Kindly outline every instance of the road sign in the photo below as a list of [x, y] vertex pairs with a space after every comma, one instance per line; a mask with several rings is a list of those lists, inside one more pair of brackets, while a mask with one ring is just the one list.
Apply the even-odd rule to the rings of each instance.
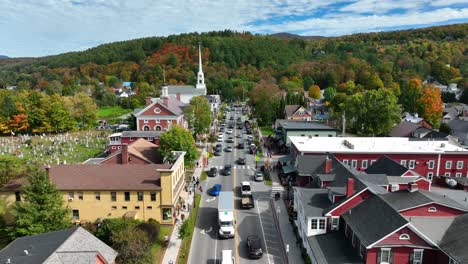
[[259, 161], [259, 158], [256, 154], [255, 159], [255, 161]]

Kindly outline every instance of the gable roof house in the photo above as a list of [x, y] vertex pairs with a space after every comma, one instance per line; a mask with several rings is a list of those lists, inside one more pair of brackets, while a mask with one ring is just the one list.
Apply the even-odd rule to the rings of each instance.
[[80, 227], [72, 227], [72, 228], [35, 235], [22, 237], [16, 239], [0, 251], [0, 263], [9, 263], [34, 264], [39, 263], [50, 264], [63, 263], [86, 264], [96, 263], [97, 264], [114, 264], [118, 253], [110, 247], [101, 241], [86, 230]]
[[311, 112], [304, 107], [300, 105], [286, 105], [284, 110], [285, 118], [285, 119], [290, 120], [305, 120], [310, 121], [312, 117], [312, 116]]

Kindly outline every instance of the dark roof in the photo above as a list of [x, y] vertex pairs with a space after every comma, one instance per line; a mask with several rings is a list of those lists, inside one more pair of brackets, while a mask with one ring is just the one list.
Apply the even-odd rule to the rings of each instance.
[[138, 138], [149, 137], [160, 138], [160, 136], [162, 133], [162, 131], [123, 131], [121, 137], [133, 137]]
[[445, 252], [453, 259], [458, 263], [468, 263], [468, 251], [466, 248], [466, 243], [468, 240], [468, 214], [464, 214], [455, 218], [454, 222], [452, 223], [443, 237], [441, 242], [439, 246]]
[[412, 192], [408, 190], [402, 190], [382, 195], [382, 199], [383, 199], [391, 206], [396, 210], [399, 211], [420, 206], [431, 203], [436, 203], [447, 206], [459, 209], [459, 210], [468, 211], [468, 208], [451, 199], [436, 193], [423, 190], [419, 189], [420, 190]]
[[408, 171], [408, 169], [397, 162], [388, 157], [389, 156], [384, 155], [366, 169], [365, 172], [369, 174], [385, 174], [389, 176], [400, 176], [404, 174], [404, 173]]
[[422, 138], [435, 138], [444, 139], [448, 137], [450, 135], [448, 134], [443, 132], [437, 131], [432, 131], [428, 133]]
[[321, 181], [328, 181], [326, 182], [333, 181], [335, 178], [335, 174], [317, 174], [317, 177], [319, 177]]
[[468, 130], [468, 121], [458, 120], [460, 119], [454, 119], [449, 122], [448, 125], [450, 127], [451, 131], [456, 132], [461, 132], [466, 133]]
[[307, 237], [309, 245], [314, 253], [315, 263], [326, 264], [340, 264], [344, 263], [349, 264], [355, 264], [362, 263], [361, 259], [351, 245], [340, 232], [333, 232], [325, 234]]
[[300, 106], [301, 105], [286, 105], [285, 108], [285, 113], [287, 117], [292, 116], [297, 110]]
[[396, 230], [407, 224], [407, 220], [401, 216], [398, 212], [377, 195], [368, 198], [344, 214], [342, 216], [362, 243], [366, 246], [373, 244], [387, 235], [392, 233]]
[[295, 120], [286, 120], [282, 119], [276, 121], [280, 126], [287, 130], [307, 130], [328, 131], [337, 131], [337, 129], [331, 127], [324, 124], [320, 122], [315, 121]]
[[[5, 263], [9, 259], [11, 263], [31, 264], [48, 262], [59, 263], [67, 263], [82, 264], [96, 262], [96, 256], [99, 255], [108, 263], [114, 263], [118, 253], [84, 229], [80, 227], [73, 227], [63, 230], [50, 232], [37, 235], [27, 236], [18, 238], [0, 251], [0, 262]], [[26, 255], [24, 250], [27, 250], [28, 254]]]
[[396, 126], [390, 131], [389, 135], [392, 137], [410, 137], [414, 131], [418, 128], [422, 126], [422, 124], [418, 123], [414, 123], [407, 121], [402, 121], [401, 123]]
[[49, 176], [51, 181], [56, 185], [58, 190], [160, 190], [160, 174], [157, 169], [168, 169], [172, 166], [168, 164], [146, 164], [142, 165], [132, 164], [102, 164], [98, 165], [84, 164], [76, 165], [62, 165], [52, 166], [49, 170]]
[[294, 187], [294, 190], [300, 194], [301, 201], [304, 209], [304, 213], [305, 217], [319, 216], [323, 216], [324, 209], [330, 206], [332, 202], [328, 198], [328, 189], [308, 188], [304, 188]]
[[304, 175], [311, 176], [324, 162], [327, 156], [323, 155], [301, 155], [297, 157], [297, 163], [296, 161], [297, 166], [297, 170], [299, 175]]
[[205, 95], [206, 91], [206, 89], [197, 89], [195, 86], [191, 85], [168, 85], [168, 93], [172, 95], [174, 95], [178, 93], [182, 94], [199, 95]]
[[363, 173], [355, 176], [362, 180], [379, 186], [388, 185], [388, 179], [386, 174], [369, 174]]

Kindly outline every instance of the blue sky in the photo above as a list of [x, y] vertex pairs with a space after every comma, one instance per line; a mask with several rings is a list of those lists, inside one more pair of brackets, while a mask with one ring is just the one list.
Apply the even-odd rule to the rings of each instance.
[[0, 0], [0, 54], [12, 57], [42, 56], [87, 49], [103, 43], [152, 36], [164, 36], [195, 31], [200, 32], [229, 29], [263, 34], [287, 32], [305, 35], [335, 36], [363, 32], [383, 31], [468, 22], [468, 0], [305, 0], [126, 0]]

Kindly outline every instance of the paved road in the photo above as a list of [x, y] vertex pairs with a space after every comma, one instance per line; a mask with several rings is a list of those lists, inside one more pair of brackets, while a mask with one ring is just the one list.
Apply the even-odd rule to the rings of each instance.
[[[221, 263], [221, 252], [226, 249], [233, 250], [236, 254], [237, 263], [258, 263], [273, 264], [283, 263], [282, 258], [282, 249], [277, 230], [272, 221], [273, 218], [268, 198], [270, 189], [261, 182], [254, 182], [252, 177], [255, 170], [255, 160], [253, 155], [248, 154], [247, 148], [243, 149], [234, 148], [233, 152], [223, 152], [222, 156], [211, 158], [208, 168], [215, 167], [219, 170], [227, 164], [233, 165], [232, 176], [224, 176], [220, 175], [207, 179], [199, 211], [199, 216], [194, 233], [189, 259], [189, 264], [198, 264], [202, 263], [213, 264]], [[233, 190], [236, 197], [235, 205], [236, 211], [236, 235], [235, 239], [222, 240], [217, 238], [217, 209], [218, 199], [207, 194], [207, 192], [215, 183], [220, 183], [224, 191]], [[251, 181], [253, 193], [256, 205], [254, 209], [240, 209], [239, 187], [241, 181]], [[263, 245], [264, 258], [257, 260], [249, 260], [246, 245], [246, 240], [248, 235], [256, 235], [263, 240], [262, 247]], [[236, 127], [233, 134], [236, 142], [230, 143], [223, 142], [223, 149], [229, 145], [236, 147], [237, 143], [246, 141], [246, 135], [241, 139], [236, 137], [238, 130]], [[237, 165], [237, 160], [241, 157], [246, 158], [246, 165]], [[232, 111], [227, 117], [233, 116], [235, 121], [239, 115]], [[225, 139], [230, 135], [225, 134]]]

